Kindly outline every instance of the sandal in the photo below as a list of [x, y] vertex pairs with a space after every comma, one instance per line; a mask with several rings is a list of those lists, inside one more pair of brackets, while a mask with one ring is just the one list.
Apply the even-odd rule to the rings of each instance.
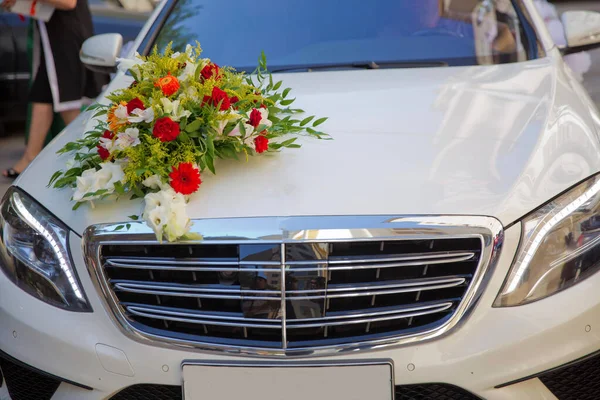
[[3, 175], [9, 179], [15, 179], [21, 174], [12, 168], [9, 169], [4, 171], [3, 174]]

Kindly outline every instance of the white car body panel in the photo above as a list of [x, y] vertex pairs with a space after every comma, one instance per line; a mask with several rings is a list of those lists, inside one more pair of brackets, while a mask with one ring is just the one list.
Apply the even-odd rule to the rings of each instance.
[[[303, 148], [239, 161], [218, 161], [216, 176], [205, 171], [200, 191], [192, 196], [187, 210], [191, 218], [275, 216], [356, 215], [383, 214], [391, 215], [460, 214], [494, 216], [504, 224], [510, 224], [556, 195], [600, 169], [597, 123], [590, 115], [591, 102], [583, 91], [577, 92], [570, 86], [572, 78], [557, 55], [538, 60], [497, 66], [304, 73], [280, 75], [297, 99], [297, 106], [310, 114], [325, 115], [331, 119], [321, 127], [334, 138], [330, 141], [302, 140]], [[129, 215], [141, 213], [141, 201], [100, 202], [73, 212], [70, 207], [71, 189], [59, 191], [46, 187], [52, 172], [63, 168], [69, 156], [56, 157], [55, 151], [82, 133], [81, 119], [71, 124], [35, 161], [17, 184], [35, 198], [52, 198], [46, 207], [79, 235], [92, 224], [127, 221]], [[131, 77], [118, 75], [108, 91], [130, 84]]]

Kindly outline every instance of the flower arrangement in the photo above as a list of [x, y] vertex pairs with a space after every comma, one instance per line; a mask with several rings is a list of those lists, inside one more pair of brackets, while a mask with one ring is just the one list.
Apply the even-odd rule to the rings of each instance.
[[56, 188], [73, 187], [74, 210], [81, 205], [111, 196], [132, 198], [144, 198], [145, 206], [141, 216], [156, 234], [158, 240], [174, 241], [190, 237], [191, 222], [186, 212], [186, 205], [191, 195], [200, 189], [202, 182], [201, 176], [207, 170], [215, 174], [215, 159], [234, 158], [299, 147], [295, 140], [301, 134], [323, 139], [329, 136], [315, 129], [327, 119], [311, 116], [297, 120], [293, 115], [304, 111], [288, 107], [295, 101], [289, 98], [290, 88], [281, 89], [282, 81], [275, 82], [267, 69], [264, 53], [260, 58], [258, 68], [249, 76], [228, 67], [220, 67], [209, 59], [201, 58], [201, 47], [188, 45], [185, 53], [173, 52], [169, 45], [162, 55], [155, 50], [147, 57], [138, 56], [136, 60], [122, 61], [119, 67], [130, 71], [134, 81], [128, 88], [115, 91], [106, 97], [111, 104], [92, 106], [97, 125], [77, 141], [67, 143], [58, 153], [73, 153], [74, 157], [65, 171], [58, 171], [51, 177], [50, 184]]

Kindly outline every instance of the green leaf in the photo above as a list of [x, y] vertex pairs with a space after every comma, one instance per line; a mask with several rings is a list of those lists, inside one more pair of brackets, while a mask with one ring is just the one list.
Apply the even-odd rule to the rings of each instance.
[[194, 132], [200, 129], [202, 122], [202, 121], [197, 119], [187, 125], [185, 129], [186, 132]]
[[77, 202], [72, 208], [73, 211], [77, 210], [83, 203], [84, 202]]
[[294, 99], [286, 100], [282, 100], [280, 104], [283, 106], [287, 106], [291, 104], [295, 101], [295, 97]]
[[146, 172], [146, 168], [137, 168], [135, 172], [137, 176], [141, 176]]
[[119, 225], [112, 231], [119, 231], [125, 228], [125, 226], [123, 225]]
[[134, 69], [129, 69], [129, 73], [130, 73], [134, 80], [134, 81], [139, 82], [139, 78], [138, 78], [136, 73], [132, 70]]
[[310, 116], [304, 119], [300, 122], [300, 126], [304, 126], [314, 119], [314, 116]]
[[126, 228], [128, 231], [131, 227], [131, 224], [129, 223], [126, 224]]
[[327, 121], [328, 117], [324, 117], [324, 118], [317, 119], [313, 124], [313, 127], [316, 127], [320, 125], [326, 121]]
[[290, 148], [301, 148], [301, 145], [297, 144], [291, 144], [286, 147]]
[[187, 119], [188, 118], [185, 118], [179, 122], [180, 128], [181, 130], [185, 130], [186, 127], [188, 122]]
[[207, 168], [214, 174], [217, 172], [215, 172], [214, 163], [214, 144], [211, 136], [207, 136], [207, 152], [204, 157], [206, 164]]
[[186, 142], [190, 141], [190, 137], [188, 135], [185, 131], [180, 131], [180, 133], [178, 137], [178, 140]]
[[119, 194], [125, 194], [125, 190], [121, 181], [116, 181], [114, 184], [115, 191]]
[[143, 192], [138, 185], [134, 185], [131, 189], [132, 189], [136, 196], [140, 198], [144, 198], [144, 196], [145, 196]]
[[135, 215], [131, 215], [127, 218], [129, 218], [136, 221], [139, 220], [139, 216]]
[[291, 90], [291, 88], [287, 88], [283, 91], [282, 95], [283, 99], [284, 97], [285, 99]]
[[208, 135], [206, 139], [207, 149], [207, 151], [208, 155], [212, 158], [214, 158], [215, 150], [213, 139], [211, 135]]
[[280, 81], [278, 82], [273, 86], [272, 90], [276, 91], [277, 90], [280, 88], [283, 82], [284, 81]]
[[52, 185], [52, 183], [58, 179], [62, 174], [62, 171], [56, 171], [51, 177], [48, 184], [48, 187]]

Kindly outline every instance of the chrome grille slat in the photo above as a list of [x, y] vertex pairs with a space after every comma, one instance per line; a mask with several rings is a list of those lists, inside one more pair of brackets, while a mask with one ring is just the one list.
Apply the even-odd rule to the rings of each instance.
[[393, 314], [384, 316], [370, 317], [331, 322], [327, 320], [315, 323], [307, 323], [299, 322], [300, 320], [291, 322], [287, 321], [287, 328], [290, 329], [316, 328], [323, 327], [327, 327], [342, 326], [348, 324], [364, 324], [385, 321], [400, 319], [404, 319], [418, 316], [422, 316], [439, 313], [447, 310], [452, 307], [452, 303], [427, 310], [417, 311], [406, 313]]
[[241, 323], [224, 322], [215, 320], [205, 319], [196, 319], [189, 317], [180, 317], [163, 313], [158, 313], [154, 314], [140, 311], [136, 309], [128, 308], [131, 313], [138, 316], [148, 318], [161, 318], [162, 320], [188, 323], [204, 325], [210, 325], [227, 327], [244, 328], [242, 327], [250, 328], [273, 329], [281, 330], [281, 324], [261, 324], [249, 322]]
[[[328, 229], [298, 230], [301, 226], [318, 222], [321, 218], [296, 217], [287, 219], [238, 219], [194, 221], [194, 230], [205, 239], [195, 242], [158, 244], [143, 223], [132, 223], [131, 234], [95, 227], [84, 235], [86, 258], [95, 283], [104, 293], [112, 310], [126, 333], [135, 332], [132, 339], [152, 342], [156, 341], [208, 349], [233, 347], [246, 353], [278, 355], [308, 354], [333, 348], [365, 348], [365, 344], [385, 345], [409, 338], [430, 338], [454, 325], [476, 298], [475, 292], [501, 244], [501, 228], [494, 219], [477, 217], [464, 226], [454, 224], [464, 218], [446, 217], [388, 217], [326, 218]], [[264, 221], [272, 222], [280, 234], [263, 228], [261, 236], [247, 235], [248, 229], [253, 230]], [[361, 221], [374, 228], [360, 229]]]
[[133, 289], [154, 290], [173, 291], [173, 293], [183, 292], [200, 293], [216, 293], [257, 295], [267, 295], [280, 296], [282, 291], [265, 291], [243, 290], [238, 287], [237, 289], [231, 289], [226, 287], [220, 288], [215, 288], [219, 285], [196, 285], [147, 283], [132, 281], [124, 281], [116, 280], [114, 281], [110, 281], [116, 289], [123, 290]]
[[[115, 290], [156, 295], [161, 295], [191, 297], [249, 300], [279, 300], [280, 291], [229, 290], [205, 289], [188, 285], [171, 285], [126, 283], [118, 282], [114, 284]], [[288, 297], [287, 300], [292, 301], [300, 299], [310, 299], [341, 298], [385, 295], [433, 290], [454, 287], [462, 285], [466, 282], [466, 278], [454, 278], [443, 280], [435, 280], [426, 285], [398, 284], [394, 285], [368, 286], [364, 288], [357, 286], [354, 293], [345, 293], [348, 289], [339, 290], [335, 288], [327, 290], [327, 294], [318, 295], [312, 293], [324, 293], [326, 290], [304, 291], [287, 291], [287, 295], [294, 295], [298, 297]], [[223, 295], [215, 295], [210, 293], [226, 293]], [[259, 296], [262, 295], [273, 295], [271, 296]]]
[[[150, 318], [159, 316], [170, 321], [178, 321], [209, 325], [256, 328], [281, 329], [282, 325], [280, 320], [272, 320], [273, 323], [266, 324], [264, 320], [250, 319], [230, 319], [223, 317], [219, 318], [203, 314], [188, 312], [175, 312], [157, 308], [133, 306], [128, 306], [126, 309], [136, 315]], [[433, 314], [445, 311], [452, 307], [452, 301], [431, 306], [411, 309], [398, 312], [375, 313], [368, 315], [360, 315], [359, 318], [349, 321], [343, 318], [351, 318], [348, 316], [323, 318], [321, 322], [313, 323], [314, 319], [287, 321], [287, 325], [288, 329], [295, 329], [310, 328], [326, 326], [338, 326], [350, 323], [355, 324], [361, 324]], [[234, 321], [239, 320], [239, 323], [226, 321]], [[258, 321], [262, 321], [262, 323], [253, 323]]]
[[332, 257], [327, 261], [329, 265], [340, 264], [353, 264], [381, 262], [382, 263], [390, 263], [412, 261], [427, 261], [427, 263], [432, 263], [436, 260], [441, 263], [445, 263], [463, 261], [469, 260], [475, 256], [475, 252], [463, 252], [457, 251], [455, 252], [449, 252], [426, 254], [427, 253], [409, 254], [397, 257], [375, 257], [366, 259], [356, 258], [358, 259], [337, 257]]
[[393, 314], [406, 313], [410, 313], [443, 308], [444, 310], [452, 306], [457, 299], [449, 299], [446, 301], [436, 302], [421, 306], [416, 306], [400, 308], [396, 308], [388, 307], [380, 309], [375, 309], [375, 311], [359, 313], [355, 312], [339, 312], [329, 313], [326, 317], [312, 319], [308, 318], [300, 320], [303, 322], [336, 320], [350, 318], [358, 318], [373, 317]]
[[[184, 311], [180, 309], [176, 309], [165, 307], [150, 306], [133, 304], [123, 304], [129, 310], [135, 310], [140, 312], [153, 313], [185, 317], [195, 317], [208, 320], [219, 320], [228, 321], [253, 322], [265, 324], [272, 321], [274, 325], [281, 327], [280, 320], [269, 320], [246, 318], [241, 314], [230, 313], [200, 312]], [[244, 323], [239, 326], [246, 326]]]
[[[329, 285], [327, 292], [340, 292], [356, 290], [370, 290], [375, 289], [379, 290], [406, 287], [420, 287], [430, 285], [448, 284], [459, 285], [465, 283], [470, 276], [452, 276], [447, 278], [440, 278], [418, 279], [403, 281], [393, 281], [389, 283], [376, 283], [354, 284], [335, 284]], [[419, 289], [423, 291], [428, 289]]]

